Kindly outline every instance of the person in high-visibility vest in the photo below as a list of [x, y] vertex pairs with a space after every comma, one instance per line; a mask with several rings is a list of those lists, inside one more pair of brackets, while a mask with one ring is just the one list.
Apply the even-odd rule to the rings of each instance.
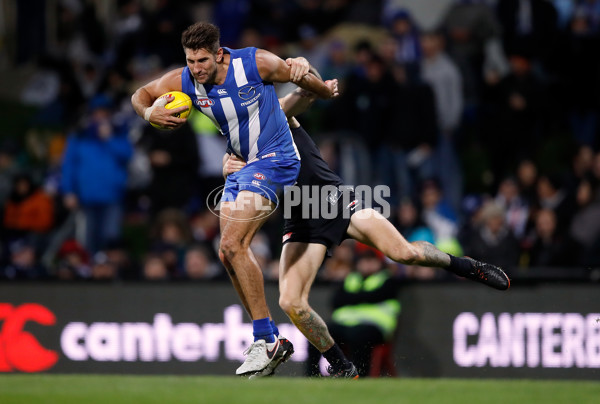
[[[327, 323], [331, 335], [355, 365], [361, 377], [369, 374], [371, 358], [373, 347], [391, 340], [397, 327], [401, 306], [397, 296], [397, 284], [384, 264], [384, 255], [379, 251], [361, 244], [357, 244], [357, 251], [356, 270], [349, 274], [334, 295], [333, 300], [333, 311], [331, 321]], [[319, 373], [315, 367], [320, 356], [315, 348], [309, 355], [309, 373], [313, 375]]]

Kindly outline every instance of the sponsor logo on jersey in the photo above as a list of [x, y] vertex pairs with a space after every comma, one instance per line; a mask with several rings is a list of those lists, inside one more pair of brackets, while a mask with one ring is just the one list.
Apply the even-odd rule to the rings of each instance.
[[329, 194], [327, 198], [328, 202], [332, 205], [335, 205], [339, 199], [342, 194], [342, 192], [338, 190], [335, 190], [335, 191]]
[[276, 155], [276, 153], [274, 152], [270, 152], [272, 153], [269, 153], [265, 155], [261, 156], [261, 159], [269, 158], [271, 157], [275, 157]]
[[238, 94], [239, 98], [243, 100], [248, 100], [252, 98], [256, 95], [256, 88], [253, 86], [249, 85], [239, 89]]
[[255, 176], [253, 177], [259, 180], [264, 180], [266, 179], [265, 175], [264, 175], [261, 173], [256, 173], [252, 176]]
[[256, 180], [252, 180], [252, 184], [258, 187], [262, 186], [261, 185], [261, 183], [260, 182]]
[[195, 101], [197, 106], [201, 107], [202, 108], [206, 108], [214, 105], [215, 104], [214, 100], [213, 100], [209, 98], [200, 98]]
[[218, 95], [226, 95], [228, 94], [226, 89], [218, 89], [218, 92], [217, 90]]
[[292, 237], [293, 233], [294, 232], [289, 232], [285, 234], [282, 238], [282, 243], [284, 243]]
[[358, 205], [358, 201], [359, 200], [355, 199], [347, 205], [346, 209], [353, 210], [355, 210]]

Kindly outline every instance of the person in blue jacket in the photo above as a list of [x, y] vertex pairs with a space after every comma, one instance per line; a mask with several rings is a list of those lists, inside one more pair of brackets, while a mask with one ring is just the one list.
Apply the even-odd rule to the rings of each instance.
[[128, 163], [133, 153], [133, 148], [128, 138], [127, 126], [121, 124], [117, 124], [113, 118], [111, 101], [107, 96], [99, 95], [91, 99], [89, 106], [89, 114], [81, 128], [69, 136], [63, 161], [61, 186], [64, 204], [67, 209], [81, 212], [82, 221], [76, 223], [81, 226], [78, 230], [83, 234], [85, 248], [92, 253], [98, 251], [110, 240], [120, 237], [123, 212], [123, 199], [126, 187]]

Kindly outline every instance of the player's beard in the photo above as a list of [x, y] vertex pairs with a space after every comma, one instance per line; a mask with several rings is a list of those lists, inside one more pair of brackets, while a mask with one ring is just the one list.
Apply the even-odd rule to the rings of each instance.
[[198, 76], [195, 77], [196, 81], [200, 83], [201, 84], [214, 84], [215, 82], [216, 77], [217, 73], [217, 64], [215, 63], [213, 70], [210, 72], [207, 71], [205, 76], [201, 76], [204, 78], [203, 79], [198, 77]]

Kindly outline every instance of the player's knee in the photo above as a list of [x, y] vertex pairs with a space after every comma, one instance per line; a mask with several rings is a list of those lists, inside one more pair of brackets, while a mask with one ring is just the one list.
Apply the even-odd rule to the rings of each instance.
[[286, 296], [285, 294], [281, 294], [279, 300], [279, 305], [286, 314], [291, 317], [295, 317], [304, 310], [306, 305], [301, 298], [292, 296]]
[[394, 252], [394, 257], [392, 257], [394, 261], [399, 262], [406, 265], [417, 265], [419, 262], [419, 254], [417, 249], [413, 245], [407, 244], [409, 245], [402, 245], [397, 247]]
[[220, 243], [219, 252], [219, 257], [224, 264], [227, 261], [231, 261], [232, 258], [240, 251], [242, 247], [239, 241], [234, 239], [235, 238], [223, 236]]
[[222, 263], [227, 267], [229, 264], [229, 262], [223, 251], [219, 248], [218, 255], [219, 258]]

